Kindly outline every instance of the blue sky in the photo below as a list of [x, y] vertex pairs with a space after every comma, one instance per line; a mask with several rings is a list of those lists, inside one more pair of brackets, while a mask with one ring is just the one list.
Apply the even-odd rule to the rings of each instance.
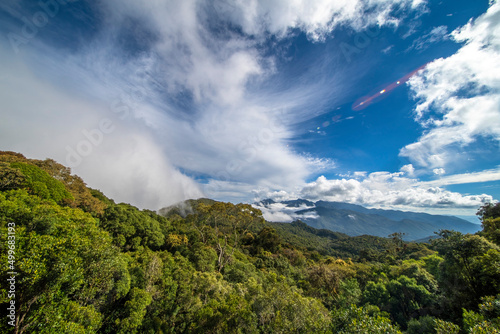
[[101, 189], [110, 197], [145, 208], [156, 209], [187, 198], [207, 197], [234, 202], [250, 202], [265, 198], [345, 201], [366, 206], [472, 216], [480, 205], [500, 199], [500, 5], [497, 1], [353, 0], [346, 1], [310, 0], [278, 1], [194, 0], [178, 1], [156, 0], [139, 2], [131, 0], [72, 1], [64, 0], [23, 1], [7, 0], [0, 3], [0, 28], [1, 100], [0, 149], [18, 151], [32, 158], [52, 158], [66, 165], [95, 188]]

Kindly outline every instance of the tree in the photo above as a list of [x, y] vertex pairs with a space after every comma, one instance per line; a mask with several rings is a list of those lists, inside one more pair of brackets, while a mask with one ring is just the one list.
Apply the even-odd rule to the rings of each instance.
[[440, 234], [442, 238], [434, 241], [434, 245], [444, 259], [440, 266], [440, 273], [438, 277], [439, 284], [445, 297], [442, 307], [448, 310], [447, 315], [451, 316], [451, 319], [457, 321], [462, 317], [462, 308], [475, 310], [480, 302], [481, 296], [494, 295], [499, 292], [500, 268], [498, 266], [500, 252], [500, 248], [483, 237], [478, 235], [464, 235], [458, 232], [446, 231], [442, 231]]
[[109, 206], [104, 210], [104, 214], [101, 218], [101, 226], [114, 237], [114, 243], [118, 246], [122, 247], [127, 250], [145, 246], [149, 247], [153, 249], [157, 249], [165, 243], [165, 237], [158, 221], [153, 218], [146, 212], [141, 211], [132, 205], [122, 203], [120, 204], [114, 204]]
[[492, 296], [483, 297], [479, 306], [479, 312], [470, 311], [463, 309], [464, 328], [468, 333], [477, 334], [495, 334], [500, 333], [500, 294], [496, 297]]
[[500, 217], [495, 217], [497, 218], [486, 218], [482, 223], [483, 230], [481, 234], [482, 235], [487, 239], [491, 241], [500, 246]]
[[360, 302], [362, 292], [356, 279], [351, 278], [341, 281], [339, 288], [339, 293], [336, 299], [338, 306], [342, 308], [346, 308], [350, 305], [356, 304]]
[[363, 297], [363, 301], [366, 303], [377, 306], [387, 305], [388, 301], [389, 301], [390, 295], [386, 288], [386, 284], [381, 280], [377, 281], [379, 282], [369, 281], [366, 285], [362, 295]]
[[346, 277], [347, 272], [340, 266], [333, 264], [328, 265], [326, 264], [320, 264], [309, 267], [307, 273], [307, 280], [308, 284], [307, 295], [320, 299], [328, 308], [333, 307], [336, 302], [342, 280]]
[[[15, 269], [16, 273], [16, 305], [18, 305], [15, 322], [15, 333], [39, 332], [44, 333], [62, 333], [67, 328], [73, 328], [76, 332], [89, 333], [100, 327], [101, 317], [100, 313], [107, 301], [118, 298], [120, 293], [126, 293], [127, 286], [122, 281], [126, 276], [126, 268], [122, 257], [112, 245], [108, 233], [98, 228], [95, 219], [79, 209], [61, 207], [50, 201], [44, 201], [36, 196], [27, 194], [25, 190], [13, 190], [0, 194], [0, 218], [1, 227], [0, 244], [2, 248], [7, 244], [7, 222], [16, 222], [15, 234], [16, 238]], [[4, 281], [11, 276], [3, 265], [0, 270], [0, 278]], [[2, 288], [0, 304], [8, 303], [6, 290]], [[2, 250], [0, 257], [1, 263], [7, 263], [7, 252]], [[78, 317], [79, 313], [89, 315], [86, 317]]]
[[333, 333], [344, 334], [359, 333], [382, 334], [401, 334], [401, 332], [397, 326], [392, 325], [390, 319], [380, 312], [378, 308], [374, 306], [364, 307], [358, 307], [354, 305], [350, 305], [349, 307], [345, 308], [334, 309], [332, 312], [332, 329]]
[[[54, 181], [58, 181], [62, 183], [66, 189], [72, 196], [72, 198], [65, 198], [65, 204], [69, 205], [73, 207], [77, 207], [96, 216], [102, 214], [104, 209], [106, 206], [105, 202], [93, 196], [90, 189], [86, 187], [86, 185], [80, 177], [71, 174], [71, 169], [62, 165], [51, 159], [40, 160], [32, 159], [28, 159], [21, 154], [13, 152], [0, 151], [0, 161], [10, 164], [26, 164], [38, 168], [49, 174]], [[46, 186], [50, 188], [49, 183], [53, 181], [46, 178], [43, 182]], [[39, 182], [41, 180], [34, 180]]]
[[400, 275], [396, 280], [391, 280], [387, 285], [387, 290], [390, 296], [388, 303], [388, 309], [391, 314], [398, 323], [403, 326], [412, 318], [419, 315], [422, 308], [430, 304], [432, 294], [422, 285], [418, 285], [416, 280], [414, 278], [410, 278], [404, 275]]
[[139, 332], [139, 328], [142, 324], [143, 319], [146, 313], [146, 309], [148, 305], [152, 303], [152, 297], [147, 291], [134, 287], [130, 292], [129, 299], [125, 303], [123, 312], [125, 316], [116, 320], [117, 333], [127, 333], [134, 334]]
[[11, 168], [9, 164], [0, 162], [0, 191], [10, 190], [19, 188], [23, 188], [26, 184], [26, 178], [24, 174], [20, 170], [16, 168]]
[[10, 166], [19, 170], [26, 178], [26, 187], [30, 193], [38, 196], [44, 199], [49, 199], [61, 204], [68, 203], [74, 200], [72, 195], [61, 182], [51, 177], [47, 172], [36, 166], [31, 164], [18, 162], [14, 162], [10, 164]]
[[[230, 203], [217, 202], [212, 205], [199, 204], [197, 211], [199, 211], [198, 218], [202, 224], [194, 224], [202, 237], [203, 240], [208, 241], [207, 234], [211, 234], [211, 239], [215, 246], [218, 255], [217, 262], [217, 270], [221, 272], [226, 264], [230, 262], [235, 250], [240, 244], [242, 238], [252, 229], [258, 228], [264, 224], [261, 211], [247, 204], [240, 204], [234, 205]], [[214, 229], [210, 230], [205, 228], [204, 224], [208, 224]]]
[[302, 296], [298, 289], [283, 282], [276, 281], [268, 286], [264, 291], [253, 298], [252, 309], [257, 316], [259, 328], [265, 333], [322, 333], [327, 332], [330, 322], [330, 317], [326, 308], [317, 299]]
[[435, 318], [431, 316], [427, 315], [419, 318], [415, 318], [411, 319], [408, 323], [408, 328], [407, 326], [406, 334], [436, 334], [435, 323]]
[[27, 159], [27, 162], [36, 165], [42, 169], [55, 179], [61, 181], [69, 192], [71, 193], [74, 199], [70, 204], [73, 207], [79, 208], [86, 212], [88, 212], [95, 216], [103, 214], [103, 212], [106, 207], [105, 201], [102, 201], [92, 195], [91, 189], [87, 188], [85, 183], [79, 176], [71, 174], [71, 169], [62, 165], [51, 159], [39, 160], [33, 160]]
[[270, 227], [265, 226], [259, 233], [254, 241], [255, 248], [261, 249], [272, 252], [276, 252], [281, 244], [281, 239], [279, 235], [275, 229]]
[[434, 324], [434, 328], [436, 332], [436, 334], [459, 334], [460, 330], [459, 326], [453, 323], [445, 321], [441, 319], [435, 319]]
[[476, 214], [480, 219], [482, 221], [492, 218], [499, 218], [500, 216], [500, 202], [495, 203], [497, 204], [489, 203], [486, 204], [481, 207], [480, 208]]
[[486, 204], [478, 210], [477, 214], [481, 220], [483, 230], [481, 235], [500, 246], [500, 201], [494, 205], [491, 203]]

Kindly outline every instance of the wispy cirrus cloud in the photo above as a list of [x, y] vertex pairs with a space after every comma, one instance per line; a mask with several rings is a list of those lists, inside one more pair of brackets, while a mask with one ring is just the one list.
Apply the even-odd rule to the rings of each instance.
[[443, 41], [449, 39], [448, 28], [445, 26], [434, 27], [430, 32], [421, 36], [414, 40], [412, 44], [406, 51], [407, 52], [414, 50], [420, 51], [424, 50], [430, 46], [431, 44]]
[[[190, 197], [198, 197], [210, 191], [214, 198], [244, 198], [257, 188], [289, 190], [301, 185], [311, 173], [334, 167], [331, 161], [303, 155], [288, 148], [285, 142], [295, 135], [292, 124], [321, 112], [321, 99], [335, 95], [331, 91], [341, 86], [339, 78], [332, 75], [327, 81], [316, 82], [315, 72], [289, 86], [266, 90], [260, 85], [275, 75], [279, 54], [270, 54], [262, 42], [271, 36], [279, 42], [302, 30], [311, 41], [321, 42], [339, 26], [359, 30], [371, 25], [397, 26], [400, 20], [393, 12], [419, 11], [425, 2], [416, 0], [380, 1], [253, 1], [247, 2], [209, 1], [131, 1], [104, 0], [99, 2], [81, 1], [58, 7], [42, 29], [26, 43], [18, 45], [20, 53], [13, 52], [11, 40], [2, 39], [0, 45], [6, 64], [14, 64], [8, 74], [19, 79], [16, 86], [3, 79], [4, 112], [10, 121], [1, 125], [5, 149], [17, 150], [37, 158], [52, 157], [68, 165], [70, 151], [79, 153], [81, 160], [72, 170], [112, 197], [144, 207], [155, 208]], [[4, 32], [14, 32], [22, 35], [24, 18], [45, 10], [31, 2], [2, 2], [2, 8], [9, 17], [1, 26]], [[94, 144], [83, 133], [98, 128], [101, 121], [109, 118], [115, 130], [104, 134], [99, 144]], [[145, 184], [147, 190], [139, 194], [135, 190]], [[101, 166], [98, 176], [95, 166]]]
[[484, 170], [484, 171], [468, 173], [449, 175], [441, 177], [436, 180], [421, 182], [422, 185], [442, 187], [443, 186], [461, 184], [479, 183], [483, 182], [500, 181], [500, 168], [496, 169]]

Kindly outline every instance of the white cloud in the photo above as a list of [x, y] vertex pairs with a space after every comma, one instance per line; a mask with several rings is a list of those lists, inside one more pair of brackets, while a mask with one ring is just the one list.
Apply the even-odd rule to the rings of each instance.
[[[0, 123], [0, 140], [3, 150], [11, 150], [20, 152], [30, 158], [44, 159], [49, 157], [67, 166], [75, 165], [72, 171], [82, 177], [89, 186], [99, 189], [115, 200], [132, 203], [143, 208], [156, 209], [166, 204], [202, 196], [199, 185], [175, 169], [163, 153], [162, 149], [146, 131], [125, 120], [121, 120], [114, 114], [109, 105], [80, 99], [56, 88], [34, 75], [30, 69], [16, 61], [0, 56], [0, 60], [5, 66], [4, 77], [0, 79], [0, 99], [2, 103], [2, 112], [10, 116], [4, 117], [5, 121]], [[69, 154], [67, 147], [76, 151], [78, 157]], [[99, 124], [110, 124], [100, 129]], [[85, 154], [78, 154], [78, 147]], [[109, 130], [103, 133], [102, 129]]]
[[[296, 196], [314, 201], [321, 200], [345, 202], [372, 207], [380, 207], [422, 211], [423, 208], [428, 209], [438, 208], [455, 209], [462, 208], [475, 209], [487, 202], [494, 201], [490, 195], [464, 195], [439, 188], [438, 185], [449, 184], [445, 183], [421, 182], [416, 179], [406, 178], [400, 173], [377, 172], [369, 174], [364, 179], [338, 179], [330, 180], [321, 175], [316, 181], [307, 184]], [[449, 179], [450, 185], [453, 180]]]
[[[111, 118], [115, 127], [73, 170], [93, 186], [118, 200], [153, 209], [190, 197], [201, 196], [201, 188], [210, 190], [214, 198], [244, 201], [253, 189], [282, 189], [292, 193], [311, 174], [334, 168], [334, 161], [303, 156], [287, 149], [285, 141], [293, 136], [290, 124], [314, 116], [310, 102], [319, 103], [318, 86], [335, 93], [342, 82], [316, 82], [308, 87], [297, 85], [281, 92], [250, 91], [251, 84], [264, 81], [276, 72], [274, 57], [260, 54], [259, 43], [270, 33], [279, 38], [287, 37], [295, 29], [302, 29], [313, 40], [321, 40], [340, 25], [360, 30], [370, 25], [396, 25], [400, 22], [392, 14], [396, 8], [418, 10], [425, 4], [421, 0], [371, 1], [282, 0], [268, 1], [162, 1], [104, 0], [93, 4], [102, 11], [96, 15], [102, 20], [87, 42], [70, 51], [45, 42], [45, 35], [68, 41], [74, 38], [73, 32], [57, 26], [56, 19], [26, 45], [22, 45], [21, 55], [14, 55], [7, 40], [0, 39], [1, 59], [7, 70], [2, 74], [2, 121], [0, 134], [4, 148], [15, 150], [36, 158], [50, 157], [67, 164], [66, 146], [75, 147], [85, 139], [81, 131], [95, 129], [103, 118]], [[31, 14], [14, 1], [7, 1], [2, 8], [19, 16]], [[208, 186], [200, 186], [187, 175], [208, 179]], [[140, 49], [131, 51], [127, 43], [143, 45]], [[228, 29], [227, 20], [243, 30]], [[214, 16], [220, 26], [212, 27]], [[300, 108], [301, 115], [293, 114]]]
[[314, 208], [314, 206], [301, 205], [297, 207], [289, 207], [282, 203], [274, 203], [263, 205], [258, 203], [253, 205], [256, 208], [261, 210], [264, 218], [268, 221], [275, 222], [289, 222], [300, 219], [313, 219], [318, 218], [317, 212], [312, 211], [311, 212], [297, 213], [297, 212], [308, 209]]
[[418, 50], [423, 50], [427, 48], [432, 44], [446, 40], [449, 38], [448, 31], [446, 26], [439, 26], [433, 28], [429, 33], [425, 34], [414, 40], [413, 44], [405, 51]]
[[277, 202], [281, 202], [284, 201], [297, 199], [299, 197], [295, 194], [300, 191], [300, 187], [289, 191], [282, 190], [272, 191], [265, 188], [254, 189], [253, 192], [254, 197], [254, 201], [257, 202], [264, 199], [271, 199]]
[[385, 54], [389, 54], [394, 47], [394, 45], [391, 45], [387, 47], [381, 51], [381, 52]]
[[[314, 116], [308, 103], [318, 99], [317, 86], [336, 92], [342, 83], [316, 83], [305, 88], [300, 84], [280, 93], [251, 92], [248, 87], [255, 81], [264, 80], [275, 72], [274, 59], [259, 53], [258, 41], [269, 33], [285, 38], [295, 27], [304, 30], [312, 40], [321, 40], [340, 24], [359, 30], [369, 25], [398, 25], [398, 20], [390, 15], [395, 6], [422, 8], [424, 2], [418, 0], [372, 1], [215, 1], [212, 10], [202, 1], [162, 1], [104, 0], [102, 8], [105, 28], [86, 46], [73, 53], [43, 45], [41, 39], [33, 40], [22, 58], [9, 53], [7, 42], [0, 43], [0, 59], [6, 69], [0, 78], [3, 121], [0, 125], [0, 138], [4, 149], [16, 150], [35, 158], [51, 157], [67, 165], [66, 146], [75, 147], [85, 139], [82, 131], [95, 129], [101, 120], [110, 117], [115, 128], [73, 169], [93, 187], [99, 188], [116, 200], [154, 209], [188, 198], [206, 196], [238, 202], [247, 200], [252, 193], [260, 198], [289, 199], [300, 197], [348, 202], [372, 206], [386, 205], [398, 208], [475, 208], [492, 198], [486, 195], [465, 196], [438, 188], [442, 185], [474, 180], [498, 179], [497, 172], [444, 177], [426, 184], [413, 179], [416, 165], [439, 169], [453, 159], [452, 146], [465, 146], [481, 134], [500, 139], [498, 55], [498, 5], [494, 3], [486, 15], [453, 34], [454, 40], [467, 43], [455, 56], [430, 63], [422, 75], [411, 79], [410, 84], [420, 102], [417, 108], [418, 120], [430, 129], [416, 142], [400, 152], [413, 162], [402, 167], [399, 173], [379, 172], [375, 173], [355, 172], [350, 179], [329, 180], [322, 176], [307, 185], [304, 181], [309, 175], [334, 168], [335, 161], [299, 155], [287, 148], [285, 142], [294, 135], [289, 124]], [[125, 50], [119, 43], [131, 19], [151, 37], [150, 45], [139, 55], [124, 55]], [[228, 29], [213, 35], [205, 11], [213, 10], [242, 28], [243, 34]], [[276, 205], [264, 212], [268, 220], [289, 221], [300, 217]], [[486, 86], [486, 93], [468, 99], [456, 93], [468, 86], [473, 94]], [[200, 185], [180, 171], [209, 180], [207, 184]], [[437, 106], [439, 119], [425, 117], [429, 109]], [[302, 115], [293, 114], [295, 109], [301, 109]]]
[[409, 80], [409, 85], [418, 101], [416, 109], [416, 119], [427, 129], [418, 141], [408, 145], [401, 150], [400, 155], [409, 158], [413, 164], [430, 169], [448, 166], [458, 160], [467, 158], [467, 147], [481, 137], [500, 142], [500, 61], [500, 3], [492, 0], [487, 12], [468, 24], [452, 32], [452, 37], [456, 42], [465, 43], [453, 56], [436, 60], [426, 66], [424, 70]]
[[436, 175], [442, 175], [446, 173], [445, 169], [443, 168], [435, 168], [434, 170], [433, 168], [433, 173]]
[[400, 168], [400, 171], [406, 174], [411, 177], [412, 176], [414, 175], [415, 171], [415, 169], [412, 164], [408, 164], [403, 166]]
[[471, 173], [458, 174], [441, 177], [439, 179], [431, 181], [421, 182], [422, 185], [437, 187], [449, 185], [462, 184], [466, 184], [483, 182], [500, 181], [500, 168], [495, 169], [485, 170], [484, 171]]
[[336, 27], [340, 25], [347, 25], [357, 30], [363, 29], [370, 25], [397, 25], [400, 21], [390, 13], [397, 8], [408, 8], [415, 9], [424, 7], [426, 1], [420, 0], [397, 0], [393, 1], [375, 0], [370, 1], [354, 0], [339, 0], [335, 1], [323, 0], [296, 0], [292, 1], [282, 0], [267, 1], [263, 0], [255, 0], [251, 1], [235, 1], [229, 8], [221, 9], [220, 13], [237, 25], [241, 25], [245, 33], [252, 35], [262, 35], [268, 32], [282, 37], [287, 35], [294, 28], [298, 28], [306, 32], [311, 39], [321, 40]]
[[[486, 194], [466, 195], [446, 190], [442, 186], [479, 182], [496, 181], [500, 180], [500, 169], [495, 169], [482, 172], [443, 176], [436, 180], [423, 182], [413, 178], [404, 177], [404, 173], [377, 172], [368, 174], [358, 174], [358, 178], [328, 179], [322, 175], [314, 181], [306, 184], [301, 188], [290, 191], [280, 191], [270, 192], [263, 190], [255, 193], [257, 202], [268, 197], [278, 202], [302, 198], [314, 202], [319, 200], [351, 203], [373, 208], [393, 209], [406, 211], [423, 212], [434, 214], [468, 215], [472, 216], [477, 212], [478, 208], [486, 203], [497, 202], [492, 196]], [[268, 220], [275, 221], [291, 221], [307, 217], [294, 215], [293, 212], [309, 208], [305, 205], [301, 208], [287, 207], [282, 203], [277, 203], [262, 205], [257, 203], [256, 208], [261, 209]]]

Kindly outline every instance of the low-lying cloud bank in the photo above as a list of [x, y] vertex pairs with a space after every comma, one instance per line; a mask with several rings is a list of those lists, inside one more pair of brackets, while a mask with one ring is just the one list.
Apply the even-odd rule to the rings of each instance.
[[[486, 203], [495, 202], [493, 197], [485, 194], [475, 195], [466, 195], [446, 190], [438, 186], [432, 186], [432, 182], [422, 182], [415, 178], [410, 177], [404, 172], [393, 173], [385, 172], [376, 172], [374, 173], [355, 173], [352, 178], [334, 179], [330, 180], [323, 176], [318, 177], [315, 181], [308, 183], [303, 187], [294, 192], [279, 191], [273, 192], [260, 191], [255, 193], [257, 200], [268, 198], [278, 201], [290, 200], [299, 198], [314, 201], [320, 200], [351, 203], [373, 208], [379, 208], [396, 209], [408, 211], [416, 211], [439, 212], [444, 213], [453, 211], [474, 214], [478, 208]], [[477, 176], [469, 179], [464, 174], [463, 183], [484, 179]], [[434, 182], [441, 185], [446, 184], [446, 179]], [[456, 175], [450, 182], [459, 182]], [[492, 170], [487, 175], [497, 175]], [[273, 215], [277, 215], [276, 210], [272, 210]]]
[[289, 222], [297, 220], [306, 219], [310, 218], [313, 219], [320, 217], [315, 212], [311, 212], [297, 213], [299, 211], [313, 208], [316, 206], [311, 206], [303, 205], [296, 207], [290, 207], [285, 204], [281, 203], [272, 203], [264, 205], [261, 203], [257, 203], [253, 205], [253, 206], [261, 210], [265, 219], [268, 221], [277, 222]]

